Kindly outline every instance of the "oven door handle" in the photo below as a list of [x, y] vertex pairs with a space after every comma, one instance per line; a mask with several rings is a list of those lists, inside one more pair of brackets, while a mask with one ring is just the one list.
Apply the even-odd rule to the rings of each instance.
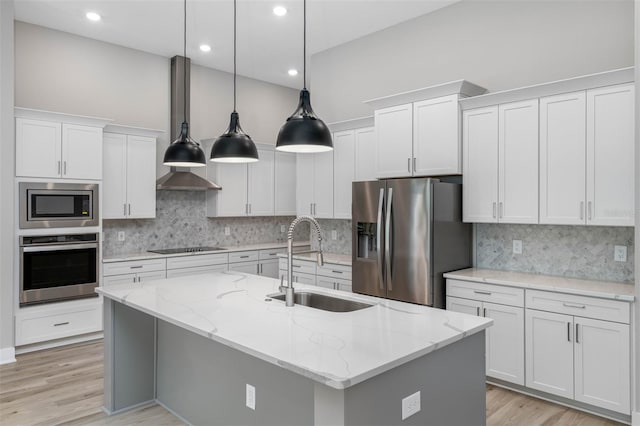
[[62, 245], [40, 246], [34, 246], [22, 247], [22, 252], [45, 252], [52, 251], [69, 250], [98, 248], [98, 245], [94, 243], [87, 243], [85, 244], [72, 244]]

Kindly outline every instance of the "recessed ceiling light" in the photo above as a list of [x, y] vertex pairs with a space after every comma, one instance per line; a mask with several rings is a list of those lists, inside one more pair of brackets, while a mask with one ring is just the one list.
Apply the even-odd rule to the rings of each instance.
[[209, 45], [205, 44], [201, 44], [199, 47], [199, 49], [203, 52], [209, 52], [211, 51], [211, 47]]
[[277, 6], [273, 8], [273, 13], [277, 16], [283, 16], [287, 14], [287, 9], [283, 6]]
[[290, 76], [294, 76], [298, 75], [298, 71], [295, 69], [291, 69], [287, 71]]
[[85, 17], [91, 21], [96, 22], [101, 20], [101, 16], [98, 13], [94, 12], [87, 12]]

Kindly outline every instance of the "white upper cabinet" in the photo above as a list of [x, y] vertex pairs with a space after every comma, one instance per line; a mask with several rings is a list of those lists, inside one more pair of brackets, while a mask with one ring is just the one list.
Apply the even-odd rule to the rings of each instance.
[[359, 181], [376, 180], [376, 165], [377, 161], [376, 156], [376, 136], [374, 127], [364, 127], [366, 128], [355, 129], [355, 175], [354, 180]]
[[333, 151], [313, 154], [297, 154], [297, 184], [296, 188], [297, 210], [297, 215], [309, 215], [320, 218], [333, 218], [333, 173], [334, 169], [333, 164]]
[[497, 222], [498, 176], [498, 106], [463, 111], [463, 155], [464, 161], [463, 184], [463, 221], [468, 222], [483, 222], [488, 223]]
[[587, 128], [586, 132], [587, 178], [586, 186], [587, 196], [587, 223], [593, 225], [634, 226], [634, 88], [632, 84], [626, 84], [590, 90], [586, 94]]
[[212, 217], [267, 216], [274, 216], [275, 206], [274, 196], [275, 186], [275, 153], [271, 147], [258, 147], [259, 161], [254, 163], [221, 163], [209, 162], [207, 166], [207, 173], [214, 182], [221, 186], [222, 190], [208, 191], [207, 196], [207, 216]]
[[296, 216], [296, 155], [293, 153], [275, 151], [275, 190], [274, 199], [276, 216]]
[[[156, 137], [111, 132], [107, 131], [104, 135], [103, 157], [102, 212], [104, 219], [145, 218], [155, 218], [156, 214]], [[113, 129], [122, 132], [134, 132], [139, 129], [122, 126], [107, 126], [107, 130]], [[161, 132], [143, 128], [145, 134], [160, 134]]]
[[376, 176], [382, 178], [412, 176], [413, 142], [413, 131], [412, 127], [413, 119], [413, 108], [411, 103], [405, 105], [395, 106], [382, 109], [375, 111], [376, 145], [377, 169]]
[[538, 99], [506, 104], [499, 106], [499, 119], [498, 144], [499, 160], [498, 221], [502, 223], [526, 223], [533, 224], [538, 223]]
[[413, 175], [420, 176], [432, 176], [439, 175], [460, 174], [462, 169], [460, 143], [460, 111], [458, 103], [459, 95], [452, 95], [413, 103], [413, 163]]
[[102, 128], [89, 126], [16, 118], [16, 175], [23, 177], [40, 177], [97, 180], [102, 179]]
[[457, 175], [462, 174], [462, 164], [460, 127], [461, 115], [459, 100], [464, 97], [480, 95], [487, 90], [464, 80], [460, 80], [371, 100], [364, 102], [374, 108], [377, 162], [376, 177], [383, 178], [422, 176]]
[[585, 134], [586, 123], [585, 108], [585, 91], [580, 92], [540, 98], [540, 223], [547, 224], [585, 224], [585, 179], [586, 167]]
[[334, 186], [333, 190], [334, 202], [334, 218], [351, 219], [352, 182], [354, 181], [355, 149], [355, 130], [348, 130], [341, 132], [336, 132], [333, 137], [334, 151], [333, 155], [334, 161]]

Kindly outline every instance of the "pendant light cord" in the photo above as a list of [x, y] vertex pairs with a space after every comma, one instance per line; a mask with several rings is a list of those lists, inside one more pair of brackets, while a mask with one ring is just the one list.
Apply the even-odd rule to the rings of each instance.
[[303, 89], [306, 90], [306, 0], [303, 0]]
[[187, 107], [186, 96], [187, 92], [186, 59], [187, 61], [186, 54], [186, 43], [187, 23], [187, 19], [186, 0], [184, 0], [184, 26], [183, 49], [183, 81], [184, 87], [183, 108], [184, 106], [183, 115], [183, 121], [186, 122], [187, 120]]
[[236, 14], [237, 4], [237, 0], [234, 0], [234, 52], [233, 56], [234, 60], [234, 67], [233, 86], [234, 94], [233, 92], [234, 100], [234, 112], [236, 112], [236, 55], [237, 57], [236, 52], [237, 48], [236, 45], [237, 31], [236, 27], [237, 23]]

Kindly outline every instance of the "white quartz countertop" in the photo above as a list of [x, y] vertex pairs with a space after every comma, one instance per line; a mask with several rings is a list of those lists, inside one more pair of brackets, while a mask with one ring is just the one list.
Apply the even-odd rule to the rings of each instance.
[[621, 283], [585, 280], [572, 278], [526, 273], [473, 268], [443, 274], [445, 278], [455, 279], [533, 289], [603, 298], [634, 302], [634, 285]]
[[296, 291], [306, 290], [374, 304], [374, 306], [353, 312], [337, 313], [302, 306], [286, 307], [284, 302], [267, 298], [269, 294], [277, 293], [279, 280], [230, 271], [130, 284], [101, 287], [95, 290], [104, 296], [200, 335], [337, 389], [344, 389], [483, 330], [492, 324], [492, 320], [454, 312], [366, 296], [296, 284]]
[[[352, 266], [352, 259], [351, 255], [338, 254], [332, 253], [323, 252], [323, 259], [325, 263], [335, 264], [348, 266]], [[316, 262], [317, 260], [317, 254], [315, 253], [296, 254], [294, 249], [294, 259]], [[287, 253], [282, 253], [277, 256], [283, 258], [287, 258]]]
[[[191, 252], [168, 254], [164, 254], [152, 253], [147, 251], [143, 252], [127, 253], [120, 253], [110, 256], [103, 257], [103, 263], [138, 260], [154, 259], [161, 258], [187, 256], [194, 256], [208, 254], [225, 253], [232, 252], [258, 250], [277, 249], [287, 248], [287, 242], [275, 242], [273, 243], [265, 243], [249, 245], [243, 245], [223, 247], [224, 250], [196, 252]], [[294, 242], [294, 247], [306, 247], [310, 246], [310, 241], [300, 241], [298, 242]]]

